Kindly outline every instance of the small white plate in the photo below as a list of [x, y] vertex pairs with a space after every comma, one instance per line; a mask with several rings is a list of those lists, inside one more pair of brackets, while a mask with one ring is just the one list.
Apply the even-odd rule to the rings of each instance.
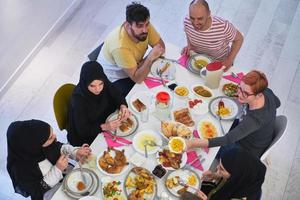
[[133, 106], [133, 102], [137, 99], [139, 99], [149, 110], [152, 101], [154, 97], [154, 94], [152, 92], [146, 91], [139, 91], [141, 92], [137, 92], [133, 94], [132, 94], [131, 98], [130, 96], [129, 104], [132, 110], [137, 113], [141, 113]]
[[99, 200], [99, 197], [91, 196], [86, 196], [79, 199], [80, 200]]
[[[99, 160], [102, 155], [103, 157], [104, 151], [102, 151], [98, 154], [96, 162], [97, 166], [98, 169], [104, 174], [110, 176], [116, 176], [120, 175], [124, 173], [130, 168], [129, 164], [124, 166], [124, 167], [120, 173], [111, 174], [102, 169], [99, 164]], [[125, 153], [124, 153], [126, 157], [128, 163], [129, 159], [128, 161], [129, 156], [127, 150], [125, 150]], [[109, 152], [112, 157], [116, 156], [115, 155], [115, 152], [112, 150]], [[114, 149], [120, 150], [124, 149], [121, 147], [117, 147], [119, 148], [114, 147]], [[107, 150], [108, 149], [104, 150], [107, 151]]]
[[[106, 176], [101, 178], [101, 184], [102, 182], [101, 187], [102, 185], [101, 190], [102, 196], [104, 200], [116, 199], [120, 200], [124, 200], [126, 199], [125, 194], [123, 188], [124, 188], [123, 184], [124, 185], [122, 181], [114, 179], [108, 176]], [[106, 185], [113, 181], [118, 182], [119, 182], [119, 185], [116, 186], [120, 192], [120, 195], [115, 195], [110, 197], [106, 197], [106, 199], [103, 192], [104, 187], [106, 187]], [[99, 198], [97, 199], [99, 200]]]
[[[193, 85], [191, 88], [191, 90], [196, 96], [201, 98], [204, 99], [208, 99], [213, 97], [214, 95], [213, 91], [209, 88], [203, 85]], [[202, 86], [203, 88], [211, 93], [211, 96], [210, 97], [206, 97], [196, 93], [194, 90], [195, 86], [196, 88], [198, 86]]]
[[[162, 145], [162, 140], [159, 134], [152, 130], [144, 130], [135, 134], [135, 135], [132, 141], [133, 142], [133, 146], [136, 151], [142, 154], [145, 154], [144, 143], [147, 140], [151, 140], [155, 142], [156, 144], [161, 145]], [[148, 155], [156, 153], [159, 149], [159, 147], [157, 146], [155, 147], [147, 146], [147, 151]]]
[[188, 100], [188, 104], [189, 104], [189, 101], [195, 101], [193, 100], [198, 99], [203, 101], [201, 103], [197, 103], [193, 108], [189, 108], [191, 107], [188, 105], [189, 110], [190, 110], [192, 114], [197, 115], [206, 115], [204, 114], [208, 113], [209, 109], [208, 108], [208, 104], [205, 100], [204, 102], [202, 99], [196, 98], [192, 98], [194, 99], [190, 99]]

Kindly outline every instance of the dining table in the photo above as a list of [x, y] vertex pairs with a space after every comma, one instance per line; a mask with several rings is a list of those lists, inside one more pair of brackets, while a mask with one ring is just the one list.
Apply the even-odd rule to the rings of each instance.
[[[166, 81], [165, 85], [159, 82], [159, 78], [154, 78], [153, 73], [150, 72], [148, 76], [153, 80], [152, 84], [146, 80], [143, 82], [134, 86], [126, 98], [129, 108], [133, 115], [135, 115], [138, 121], [138, 126], [136, 132], [124, 138], [131, 142], [136, 135], [145, 130], [150, 130], [157, 133], [161, 138], [163, 146], [168, 145], [168, 141], [161, 133], [161, 119], [158, 118], [155, 112], [155, 98], [157, 93], [163, 91], [168, 92], [171, 98], [170, 118], [168, 120], [174, 120], [172, 113], [176, 110], [188, 107], [188, 100], [194, 98], [199, 98], [192, 92], [192, 88], [196, 85], [205, 85], [205, 80], [197, 74], [193, 73], [180, 63], [177, 61], [181, 56], [181, 48], [171, 43], [166, 43], [166, 50], [164, 56], [160, 59], [170, 61], [171, 67], [176, 69], [173, 75], [174, 80]], [[214, 160], [219, 149], [219, 147], [214, 147], [212, 148], [198, 148], [193, 150], [198, 156], [201, 155], [201, 162], [202, 169], [190, 167], [200, 178], [203, 172], [209, 169]], [[147, 119], [141, 120], [143, 116], [132, 107], [133, 97], [137, 94], [144, 94], [142, 93], [150, 95], [149, 96]], [[122, 146], [129, 158], [129, 166], [120, 174], [116, 176], [114, 175], [110, 176], [113, 180], [120, 181], [124, 186], [125, 179], [131, 168], [135, 166], [131, 161], [133, 155], [137, 153], [135, 148], [132, 144]], [[191, 129], [196, 130], [200, 121], [209, 119], [211, 121], [217, 126], [218, 136], [222, 136], [220, 124], [217, 118], [213, 116], [211, 112], [208, 112], [203, 114], [198, 115], [191, 113], [192, 118], [195, 124]], [[179, 199], [170, 193], [166, 187], [165, 183], [167, 175], [172, 172], [172, 170], [168, 170], [167, 174], [161, 178], [155, 176], [156, 186], [156, 194], [154, 199], [159, 199], [162, 193], [168, 194], [169, 199]], [[106, 150], [108, 146], [103, 133], [99, 133], [91, 145], [92, 153], [95, 158]], [[140, 166], [150, 171], [151, 172], [159, 164], [157, 160], [157, 154], [149, 154]], [[176, 95], [173, 90], [169, 89], [167, 86], [173, 83], [177, 84], [179, 86], [186, 86], [189, 90], [189, 98], [181, 98]], [[202, 98], [202, 101], [207, 103], [209, 106], [210, 101], [216, 97], [223, 96], [222, 86], [226, 83], [230, 82], [229, 80], [222, 78], [218, 89], [211, 89], [213, 96], [210, 98]], [[54, 200], [73, 199], [65, 193], [61, 185], [52, 198]], [[96, 173], [99, 179], [108, 175], [99, 170], [97, 166], [89, 165], [82, 166], [88, 168]], [[233, 122], [233, 118], [232, 120], [220, 120], [225, 133], [229, 130]], [[99, 186], [93, 195], [99, 199], [104, 199], [102, 193], [101, 180]], [[236, 69], [233, 66], [225, 75], [230, 73]], [[138, 153], [144, 157], [144, 154]]]

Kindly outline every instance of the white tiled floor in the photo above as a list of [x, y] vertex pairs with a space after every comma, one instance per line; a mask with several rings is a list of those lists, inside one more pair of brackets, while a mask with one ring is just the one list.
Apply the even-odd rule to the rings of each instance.
[[[288, 127], [285, 135], [279, 144], [274, 148], [269, 157], [270, 162], [263, 190], [263, 199], [269, 200], [286, 199], [296, 200], [300, 198], [299, 164], [300, 159], [298, 122], [300, 118], [300, 97], [299, 93], [300, 81], [300, 49], [300, 9], [299, 0], [252, 0], [248, 1], [236, 0], [210, 0], [209, 3], [213, 14], [229, 19], [243, 32], [245, 39], [244, 44], [235, 62], [235, 67], [245, 70], [249, 70], [255, 68], [263, 70], [267, 75], [270, 81], [270, 86], [283, 102], [278, 113], [288, 116]], [[54, 92], [62, 83], [69, 82], [77, 83], [80, 68], [85, 59], [85, 55], [115, 27], [123, 22], [125, 15], [125, 6], [131, 1], [119, 0], [112, 1], [106, 0], [82, 1], [78, 0], [78, 6], [70, 16], [66, 18], [56, 30], [51, 33], [49, 37], [23, 72], [6, 93], [0, 100], [0, 129], [3, 138], [0, 142], [0, 172], [1, 178], [0, 199], [23, 199], [19, 196], [13, 194], [13, 190], [5, 168], [6, 160], [6, 145], [5, 134], [7, 127], [11, 121], [24, 119], [37, 118], [47, 121], [52, 124], [61, 140], [65, 140], [65, 133], [59, 132], [54, 117], [52, 109], [52, 100]], [[179, 46], [184, 46], [186, 40], [183, 32], [182, 19], [186, 15], [189, 2], [180, 0], [144, 0], [140, 1], [150, 9], [152, 22], [161, 34], [164, 40]]]

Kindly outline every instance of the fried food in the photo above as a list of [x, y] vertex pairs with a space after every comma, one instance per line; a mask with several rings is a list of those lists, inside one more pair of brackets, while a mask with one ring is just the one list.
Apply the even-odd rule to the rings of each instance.
[[197, 86], [193, 88], [194, 92], [199, 95], [205, 97], [211, 97], [212, 95], [212, 93], [204, 88], [203, 86]]
[[146, 109], [146, 106], [141, 100], [137, 99], [136, 100], [132, 102], [133, 106], [135, 107], [138, 112], [140, 112]]
[[161, 124], [161, 130], [164, 135], [168, 138], [175, 136], [183, 137], [184, 138], [188, 138], [190, 137], [192, 133], [190, 129], [184, 125], [179, 123], [173, 122], [162, 121]]
[[190, 127], [195, 125], [194, 121], [192, 119], [189, 111], [188, 108], [184, 108], [176, 111], [174, 111], [174, 117], [175, 121], [179, 122], [185, 125]]
[[205, 121], [201, 123], [200, 130], [202, 137], [206, 139], [213, 138], [217, 136], [217, 132], [216, 128], [211, 122]]
[[[108, 173], [112, 174], [116, 174], [121, 172], [125, 166], [129, 164], [127, 161], [127, 159], [124, 153], [125, 149], [121, 151], [113, 148], [108, 148], [108, 150], [106, 151], [104, 151], [103, 155], [99, 158], [98, 163], [101, 168], [102, 169]], [[115, 156], [113, 157], [111, 156], [110, 151], [114, 151], [115, 152]]]
[[179, 169], [182, 161], [182, 154], [176, 154], [167, 149], [163, 149], [163, 151], [161, 151], [157, 154], [159, 154], [159, 162], [165, 167], [171, 167], [175, 169]]
[[139, 167], [134, 167], [131, 171], [125, 182], [125, 187], [127, 190], [129, 194], [129, 200], [140, 200], [144, 199], [144, 195], [147, 194], [153, 194], [155, 190], [155, 187], [156, 183], [154, 178], [150, 173], [149, 171], [143, 168]]
[[129, 117], [124, 121], [122, 121], [120, 126], [119, 128], [122, 132], [126, 132], [130, 130], [133, 126], [134, 125], [134, 121]]
[[171, 189], [179, 185], [178, 180], [179, 180], [179, 176], [175, 176], [175, 177], [170, 178], [166, 180], [166, 184], [167, 188]]

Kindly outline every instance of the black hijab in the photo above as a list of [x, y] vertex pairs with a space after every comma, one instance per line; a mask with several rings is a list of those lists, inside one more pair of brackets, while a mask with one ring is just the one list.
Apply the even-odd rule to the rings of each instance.
[[[104, 72], [102, 67], [98, 62], [94, 61], [87, 61], [82, 67], [80, 74], [80, 79], [78, 84], [75, 89], [75, 94], [78, 93], [82, 95], [89, 100], [98, 101], [103, 98], [103, 94], [105, 94], [108, 86], [111, 84]], [[99, 80], [103, 81], [104, 85], [103, 84], [103, 89], [99, 95], [96, 95], [89, 91], [88, 88], [89, 84], [95, 80]]]
[[224, 153], [221, 157], [221, 162], [225, 169], [230, 173], [230, 177], [223, 186], [216, 194], [212, 196], [212, 199], [222, 199], [227, 200], [225, 199], [235, 198], [248, 197], [252, 195], [261, 191], [261, 187], [264, 181], [265, 174], [266, 172], [266, 168], [262, 162], [256, 157], [255, 157], [248, 152], [240, 148], [234, 148]]
[[47, 147], [41, 147], [47, 141], [50, 136], [50, 132], [51, 128], [49, 124], [45, 122], [38, 120], [29, 120], [27, 121], [17, 121], [10, 124], [7, 131], [7, 149], [8, 153], [7, 160], [7, 169], [9, 174], [11, 178], [16, 192], [21, 194], [26, 197], [30, 195], [33, 196], [33, 192], [38, 190], [38, 186], [43, 178], [43, 176], [38, 165], [38, 163], [46, 159], [48, 159], [54, 166], [60, 155], [60, 149], [62, 145], [61, 143], [55, 141]]

